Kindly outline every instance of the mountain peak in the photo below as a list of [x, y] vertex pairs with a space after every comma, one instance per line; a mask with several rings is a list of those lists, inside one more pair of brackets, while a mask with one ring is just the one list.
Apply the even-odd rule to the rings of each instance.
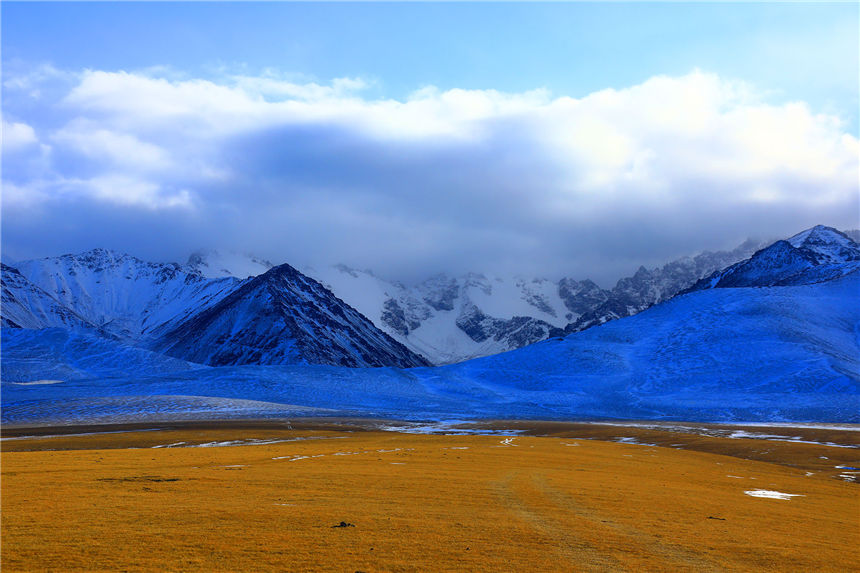
[[831, 227], [821, 225], [817, 225], [786, 240], [794, 247], [806, 251], [814, 255], [819, 264], [838, 263], [856, 260], [860, 260], [860, 247], [847, 235]]
[[304, 285], [312, 283], [319, 286], [317, 282], [299, 271], [288, 263], [285, 263], [272, 267], [262, 274], [254, 277], [254, 281], [265, 282], [273, 282], [280, 279], [289, 281], [290, 284], [300, 283]]
[[806, 241], [811, 238], [814, 240], [827, 240], [838, 241], [847, 237], [839, 231], [831, 227], [820, 224], [800, 232], [786, 240], [795, 247], [800, 247]]
[[234, 291], [203, 312], [196, 314], [165, 335], [158, 345], [167, 355], [210, 365], [265, 364], [291, 364], [304, 363], [362, 367], [392, 366], [407, 367], [428, 365], [427, 361], [376, 328], [370, 320], [335, 296], [321, 284], [288, 264], [281, 264], [243, 283]]
[[114, 264], [126, 260], [138, 260], [130, 255], [109, 249], [98, 247], [76, 254], [64, 254], [59, 259], [72, 260], [88, 264], [96, 263], [101, 264]]
[[758, 251], [751, 257], [700, 281], [688, 290], [698, 290], [711, 288], [781, 286], [808, 284], [830, 280], [856, 271], [860, 266], [860, 248], [850, 237], [835, 229], [822, 225], [817, 225], [785, 240], [778, 241]]

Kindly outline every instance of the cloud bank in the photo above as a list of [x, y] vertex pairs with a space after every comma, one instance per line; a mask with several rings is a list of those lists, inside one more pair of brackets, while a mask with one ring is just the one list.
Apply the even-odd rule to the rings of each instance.
[[367, 82], [345, 77], [325, 84], [289, 82], [274, 73], [203, 80], [174, 73], [87, 70], [77, 73], [41, 68], [29, 76], [9, 77], [4, 83], [2, 219], [4, 256], [24, 258], [104, 246], [162, 260], [180, 260], [197, 247], [217, 247], [252, 252], [278, 262], [326, 264], [342, 262], [406, 281], [436, 272], [486, 271], [593, 278], [606, 284], [644, 263], [652, 265], [706, 248], [731, 248], [748, 236], [779, 237], [818, 223], [854, 228], [858, 223], [858, 140], [837, 116], [813, 112], [804, 102], [774, 103], [750, 85], [697, 70], [680, 77], [657, 76], [625, 89], [604, 89], [576, 99], [539, 90], [521, 93], [424, 87], [404, 100], [366, 98]]

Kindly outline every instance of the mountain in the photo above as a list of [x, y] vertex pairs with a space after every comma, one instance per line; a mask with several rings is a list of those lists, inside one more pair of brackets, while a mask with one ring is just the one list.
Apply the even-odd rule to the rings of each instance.
[[749, 240], [732, 251], [708, 252], [674, 261], [652, 271], [641, 267], [633, 276], [620, 279], [612, 290], [602, 289], [592, 281], [563, 278], [558, 281], [517, 276], [495, 276], [473, 273], [457, 277], [438, 275], [410, 287], [377, 277], [370, 271], [362, 271], [342, 265], [320, 268], [306, 268], [306, 272], [371, 319], [377, 326], [414, 351], [426, 356], [435, 364], [447, 364], [515, 349], [555, 336], [578, 331], [607, 321], [634, 314], [665, 300], [716, 270], [748, 257], [761, 246], [761, 242]]
[[397, 366], [407, 367], [428, 365], [427, 361], [378, 330], [368, 319], [336, 297], [317, 282], [285, 264], [273, 268], [258, 277], [249, 279], [221, 300], [189, 318], [162, 336], [151, 348], [184, 360], [216, 366], [247, 364], [332, 364], [353, 367]]
[[[2, 416], [3, 423], [71, 423], [199, 417], [255, 417], [321, 414], [423, 419], [527, 418], [540, 419], [612, 418], [766, 422], [860, 422], [860, 271], [855, 243], [846, 234], [818, 226], [761, 250], [701, 282], [706, 286], [681, 294], [634, 315], [501, 354], [435, 368], [344, 368], [329, 364], [372, 365], [376, 359], [414, 365], [417, 359], [312, 279], [285, 264], [243, 282], [226, 296], [168, 332], [158, 353], [132, 348], [118, 341], [62, 329], [3, 329]], [[443, 277], [426, 295], [443, 313], [455, 310], [459, 283]]]
[[[131, 256], [96, 248], [85, 253], [18, 263], [18, 269], [3, 265], [3, 327], [60, 328], [101, 335], [129, 345], [165, 353], [189, 362], [217, 365], [313, 363], [355, 366], [388, 366], [411, 367], [427, 364], [426, 356], [440, 364], [512, 350], [639, 312], [694, 284], [694, 288], [797, 285], [831, 280], [851, 272], [858, 264], [857, 246], [849, 236], [821, 225], [756, 252], [756, 243], [748, 242], [733, 251], [703, 254], [678, 260], [649, 271], [643, 267], [608, 291], [587, 280], [552, 280], [470, 274], [457, 277], [439, 275], [410, 286], [376, 277], [373, 273], [340, 266], [307, 271], [320, 279], [315, 281], [287, 265], [272, 268], [262, 259], [212, 251], [195, 253], [185, 265], [146, 262]], [[730, 265], [714, 274], [711, 269], [723, 263]], [[246, 274], [264, 270], [262, 274], [240, 280]], [[746, 253], [754, 256], [731, 266]]]
[[85, 331], [74, 331], [62, 328], [26, 329], [20, 328], [3, 329], [3, 359], [0, 363], [0, 378], [6, 381], [21, 382], [55, 382], [79, 379], [93, 379], [102, 380], [126, 376], [131, 373], [135, 376], [167, 375], [188, 370], [207, 368], [202, 365], [189, 363], [154, 352], [132, 346]]
[[[461, 276], [437, 275], [409, 286], [379, 277], [369, 270], [359, 270], [343, 265], [303, 268], [302, 272], [316, 279], [337, 296], [367, 317], [380, 329], [415, 353], [424, 356], [434, 364], [448, 364], [510, 350], [639, 312], [674, 295], [715, 271], [750, 256], [762, 243], [750, 240], [731, 251], [707, 252], [680, 259], [651, 270], [641, 267], [633, 276], [620, 279], [613, 289], [603, 289], [588, 279], [563, 278], [557, 281], [540, 278], [469, 273]], [[230, 276], [244, 278], [265, 272], [272, 264], [256, 256], [209, 250], [192, 254], [186, 267], [190, 272], [213, 277]]]
[[342, 265], [304, 270], [373, 321], [378, 327], [413, 351], [427, 357], [433, 364], [445, 364], [513, 349], [544, 339], [560, 330], [567, 322], [568, 312], [553, 281], [511, 276], [495, 276], [472, 273], [457, 277], [440, 274], [411, 286], [378, 277], [370, 271], [362, 271]]
[[798, 234], [786, 240], [776, 242], [754, 253], [752, 257], [715, 273], [692, 286], [689, 290], [700, 290], [714, 288], [759, 287], [809, 284], [831, 280], [860, 269], [860, 246], [845, 234], [832, 228], [820, 225]]
[[860, 324], [860, 273], [855, 271], [847, 276], [811, 285], [755, 288], [714, 289], [681, 295], [638, 314], [584, 331], [503, 354], [487, 357], [452, 367], [448, 375], [509, 394], [526, 392], [530, 400], [567, 413], [588, 416], [707, 419], [714, 420], [860, 420], [860, 348], [856, 334]]
[[244, 282], [234, 277], [209, 278], [202, 273], [221, 275], [223, 266], [207, 266], [200, 259], [197, 266], [147, 262], [132, 256], [103, 249], [94, 249], [86, 253], [19, 262], [17, 268], [3, 267], [3, 326], [33, 328], [64, 327], [76, 330], [87, 329], [128, 345], [161, 352], [193, 362], [221, 365], [254, 363], [267, 364], [306, 362], [358, 366], [425, 366], [426, 361], [389, 338], [358, 313], [316, 283], [285, 264]]
[[[723, 422], [860, 422], [860, 304], [860, 272], [835, 279], [811, 285], [706, 289], [679, 296], [640, 313], [561, 338], [556, 338], [506, 353], [441, 367], [401, 369], [358, 369], [316, 365], [258, 366], [228, 366], [144, 375], [123, 368], [116, 355], [115, 379], [69, 379], [53, 384], [21, 385], [7, 373], [29, 359], [26, 351], [3, 357], [2, 423], [67, 423], [163, 420], [172, 418], [279, 417], [303, 415], [364, 416], [413, 420], [488, 419], [653, 419]], [[41, 353], [61, 358], [70, 351], [62, 339], [45, 339]], [[73, 365], [80, 357], [72, 353], [64, 361]], [[109, 372], [110, 364], [98, 365], [103, 372]]]
[[69, 308], [65, 307], [51, 295], [28, 280], [16, 269], [0, 262], [0, 284], [2, 284], [2, 304], [0, 316], [0, 325], [5, 328], [38, 329], [52, 327], [60, 327], [72, 330], [96, 330], [95, 326]]
[[176, 263], [157, 263], [147, 262], [132, 256], [103, 249], [94, 249], [77, 255], [66, 255], [16, 263], [16, 268], [20, 275], [54, 299], [62, 306], [109, 335], [134, 344], [143, 344], [156, 338], [183, 320], [213, 304], [238, 287], [240, 281], [234, 278], [212, 280], [185, 271]]
[[565, 333], [577, 332], [613, 320], [633, 315], [670, 298], [679, 292], [689, 287], [705, 276], [752, 255], [763, 244], [759, 241], [748, 240], [732, 251], [703, 252], [693, 257], [684, 257], [668, 263], [661, 267], [649, 270], [641, 266], [634, 275], [620, 279], [611, 291], [606, 292], [603, 300], [581, 313], [579, 317], [565, 327]]

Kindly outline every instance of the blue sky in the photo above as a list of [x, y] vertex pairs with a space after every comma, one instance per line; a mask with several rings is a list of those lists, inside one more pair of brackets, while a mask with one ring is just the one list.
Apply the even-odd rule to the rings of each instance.
[[[278, 261], [303, 257], [379, 267], [391, 275], [414, 276], [425, 271], [514, 269], [551, 275], [593, 276], [607, 281], [636, 267], [700, 249], [728, 247], [749, 235], [780, 236], [816, 223], [857, 227], [858, 4], [854, 3], [563, 4], [153, 3], [2, 3], [4, 150], [3, 252], [12, 257], [49, 255], [58, 250], [106, 246], [157, 258], [182, 258], [187, 250], [206, 245], [251, 250]], [[290, 223], [291, 234], [258, 231], [271, 213]], [[43, 229], [60, 221], [67, 234], [62, 242], [48, 240]], [[636, 235], [636, 246], [612, 238]], [[406, 231], [415, 239], [407, 248], [400, 239]]]
[[270, 67], [299, 78], [325, 81], [337, 77], [360, 77], [375, 81], [380, 96], [401, 97], [427, 84], [441, 88], [488, 89], [517, 92], [544, 87], [559, 95], [580, 96], [606, 87], [619, 88], [638, 83], [655, 74], [681, 75], [696, 67], [755, 83], [778, 98], [800, 98], [818, 108], [834, 109], [856, 121], [858, 102], [858, 5], [854, 3], [566, 3], [531, 4], [437, 3], [404, 4], [316, 3], [11, 3], [3, 3], [3, 61], [48, 62], [60, 68], [135, 69], [166, 65], [193, 76], [207, 77], [225, 68], [255, 73]]

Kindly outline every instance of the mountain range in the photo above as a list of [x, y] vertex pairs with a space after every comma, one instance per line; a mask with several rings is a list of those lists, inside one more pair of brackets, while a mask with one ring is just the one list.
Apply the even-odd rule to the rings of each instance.
[[[820, 226], [763, 249], [760, 241], [749, 240], [732, 251], [705, 252], [649, 270], [641, 266], [634, 275], [620, 279], [612, 289], [604, 289], [587, 279], [545, 279], [471, 273], [456, 277], [438, 275], [410, 286], [342, 265], [297, 270], [287, 265], [276, 266], [260, 257], [213, 250], [193, 252], [186, 264], [146, 262], [135, 257], [98, 248], [84, 253], [29, 261], [3, 267], [3, 325], [30, 328], [57, 327], [92, 330], [135, 346], [210, 365], [299, 363], [303, 362], [351, 366], [411, 366], [452, 363], [515, 349], [556, 336], [562, 336], [637, 313], [688, 289], [698, 289], [723, 272], [722, 283], [741, 287], [746, 267], [756, 268], [761, 257], [792, 256], [799, 269], [813, 264], [822, 273], [811, 245], [817, 241], [826, 246], [831, 232]], [[844, 249], [856, 243], [848, 235], [840, 234], [833, 240]]]
[[[437, 365], [452, 363], [515, 349], [552, 337], [582, 330], [607, 321], [632, 315], [667, 299], [717, 270], [748, 257], [766, 243], [749, 240], [731, 251], [704, 252], [692, 257], [685, 257], [650, 270], [640, 267], [634, 275], [620, 279], [612, 289], [603, 289], [589, 279], [563, 278], [559, 280], [511, 275], [507, 276], [472, 273], [459, 276], [436, 275], [411, 286], [379, 277], [369, 270], [359, 270], [343, 265], [302, 268], [304, 274], [313, 277], [340, 298], [367, 317], [379, 328], [406, 347]], [[265, 272], [274, 265], [256, 256], [204, 249], [191, 255], [186, 266], [193, 272], [209, 278], [230, 277], [244, 278]]]
[[[860, 421], [860, 248], [850, 236], [820, 225], [767, 246], [688, 285], [681, 294], [671, 296], [657, 287], [637, 289], [650, 276], [688, 276], [696, 261], [637, 273], [642, 281], [620, 281], [613, 291], [656, 301], [643, 311], [632, 304], [618, 310], [636, 315], [616, 318], [567, 334], [557, 326], [548, 339], [508, 352], [434, 368], [317, 281], [287, 265], [272, 267], [253, 277], [206, 277], [199, 266], [150, 263], [104, 250], [3, 266], [2, 393], [4, 422], [138, 419], [142, 417], [278, 416], [309, 412], [422, 418], [469, 417], [606, 417], [766, 421]], [[571, 309], [558, 293], [562, 284], [579, 303], [595, 305], [575, 320], [604, 305], [590, 288], [567, 281], [492, 281], [475, 275], [463, 280], [436, 277], [412, 297], [448, 319], [456, 309], [467, 330], [490, 327], [503, 288], [524, 306]], [[374, 275], [340, 268], [328, 272], [370, 282]]]
[[271, 268], [258, 277], [241, 280], [234, 277], [208, 278], [174, 263], [153, 263], [99, 248], [84, 253], [20, 262], [16, 268], [3, 265], [3, 326], [37, 328], [59, 327], [85, 330], [130, 345], [206, 365], [319, 363], [349, 366], [420, 366], [428, 363], [373, 326], [365, 317], [332, 295], [318, 283], [286, 265]]

